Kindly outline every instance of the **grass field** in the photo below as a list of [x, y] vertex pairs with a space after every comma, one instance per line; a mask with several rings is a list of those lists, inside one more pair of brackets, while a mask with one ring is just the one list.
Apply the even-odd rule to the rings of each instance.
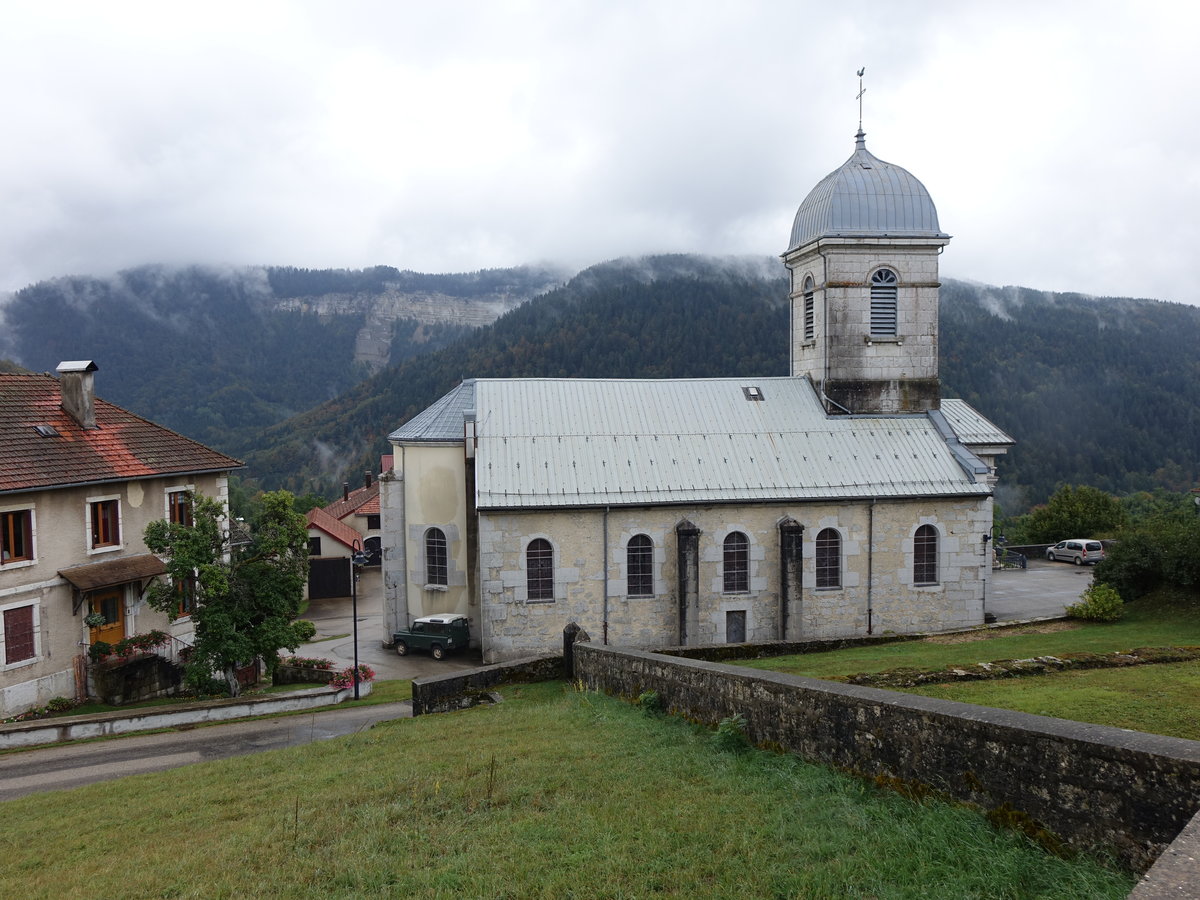
[[26, 898], [93, 897], [443, 897], [534, 898], [647, 897], [1124, 898], [1134, 878], [1086, 859], [1066, 861], [1045, 854], [1015, 834], [995, 831], [974, 810], [933, 802], [917, 803], [823, 768], [765, 752], [727, 753], [713, 748], [710, 733], [679, 720], [651, 716], [616, 700], [553, 683], [505, 689], [502, 705], [390, 723], [352, 737], [5, 802], [0, 895]]
[[[1124, 619], [1107, 624], [1070, 621], [933, 638], [918, 641], [740, 662], [744, 666], [813, 677], [835, 679], [863, 672], [881, 672], [904, 667], [931, 670], [957, 665], [1085, 651], [1104, 652], [1150, 647], [1200, 645], [1200, 598], [1166, 594], [1129, 604]], [[924, 686], [905, 690], [912, 693], [1154, 733], [1200, 740], [1200, 663], [1179, 663], [1114, 669], [1071, 671], [1048, 675]]]

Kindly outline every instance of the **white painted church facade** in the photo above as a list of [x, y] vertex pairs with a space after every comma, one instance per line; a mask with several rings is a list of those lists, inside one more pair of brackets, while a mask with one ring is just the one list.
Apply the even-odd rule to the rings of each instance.
[[860, 130], [853, 156], [816, 186], [798, 209], [785, 260], [791, 283], [791, 377], [696, 379], [468, 379], [391, 435], [394, 469], [381, 479], [385, 631], [434, 613], [466, 614], [486, 663], [559, 649], [563, 627], [574, 620], [596, 641], [635, 648], [943, 630], [982, 624], [989, 573], [994, 461], [1013, 441], [961, 400], [941, 400], [938, 384], [938, 257], [948, 241], [926, 189], [913, 175], [868, 153]]

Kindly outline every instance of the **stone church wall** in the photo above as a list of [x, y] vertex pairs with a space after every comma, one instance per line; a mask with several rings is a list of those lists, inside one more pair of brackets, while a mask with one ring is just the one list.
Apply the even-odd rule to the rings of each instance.
[[[565, 624], [575, 620], [596, 642], [644, 649], [680, 644], [677, 525], [685, 519], [699, 528], [699, 601], [688, 620], [686, 644], [727, 643], [731, 622], [744, 616], [746, 641], [793, 640], [941, 630], [983, 624], [984, 579], [991, 575], [982, 538], [992, 519], [990, 497], [952, 500], [853, 502], [820, 504], [697, 506], [482, 513], [479, 522], [481, 606], [480, 632], [486, 663], [552, 650], [559, 645]], [[804, 526], [802, 590], [790, 589], [787, 634], [781, 630], [780, 521], [789, 516]], [[526, 593], [525, 546], [540, 536], [554, 548], [554, 600], [529, 600]], [[739, 530], [750, 538], [749, 592], [727, 593], [723, 590], [723, 546], [727, 534]], [[912, 535], [921, 524], [932, 524], [939, 532], [939, 583], [928, 586], [913, 585]], [[842, 587], [816, 590], [814, 560], [816, 535], [823, 528], [835, 528], [841, 536]], [[639, 533], [653, 540], [653, 597], [627, 597], [627, 545]], [[875, 553], [866, 552], [873, 530]]]

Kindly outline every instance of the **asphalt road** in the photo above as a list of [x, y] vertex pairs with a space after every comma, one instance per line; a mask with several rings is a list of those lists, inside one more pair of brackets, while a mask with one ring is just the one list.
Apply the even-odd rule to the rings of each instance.
[[34, 749], [0, 756], [0, 802], [36, 792], [70, 788], [140, 773], [161, 771], [196, 763], [305, 744], [364, 731], [376, 722], [411, 716], [411, 705], [404, 702], [300, 714], [279, 718], [234, 722], [193, 729]]

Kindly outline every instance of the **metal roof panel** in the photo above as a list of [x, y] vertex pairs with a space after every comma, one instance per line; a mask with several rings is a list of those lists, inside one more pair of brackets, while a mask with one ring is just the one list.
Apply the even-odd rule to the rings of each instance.
[[[476, 489], [479, 508], [498, 508], [680, 502], [733, 502], [750, 500], [963, 495], [987, 494], [988, 490], [965, 471], [933, 422], [927, 416], [826, 417], [807, 378], [685, 379], [681, 380], [483, 379], [476, 381], [477, 432]], [[763, 400], [747, 400], [744, 388], [752, 385], [761, 389]]]

